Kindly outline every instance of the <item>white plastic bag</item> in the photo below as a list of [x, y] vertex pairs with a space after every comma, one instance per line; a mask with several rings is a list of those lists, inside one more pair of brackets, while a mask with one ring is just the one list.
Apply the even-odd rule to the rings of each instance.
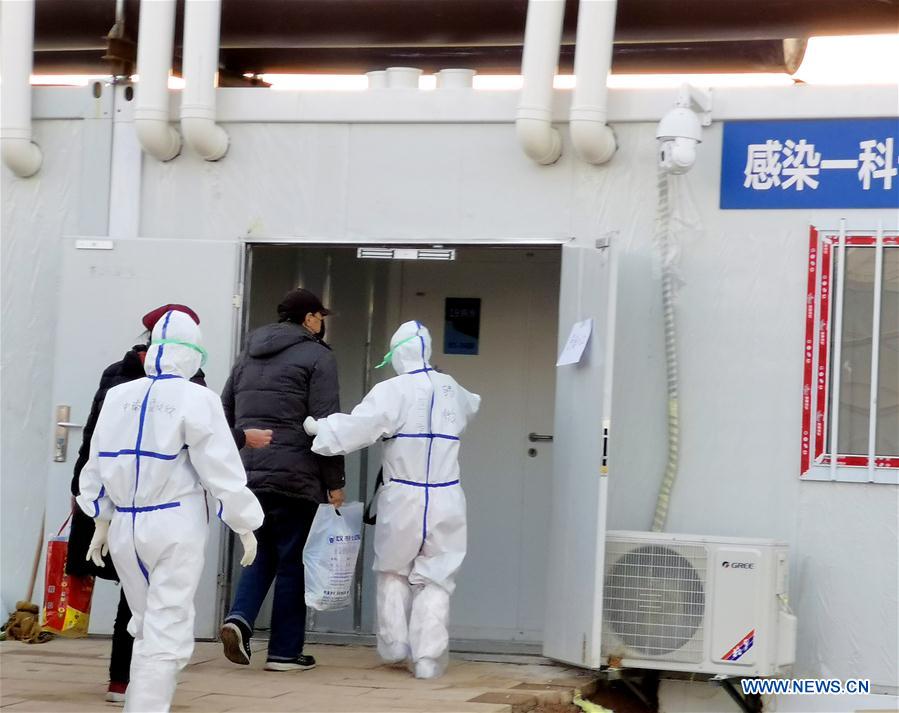
[[362, 534], [363, 503], [358, 502], [344, 504], [338, 511], [330, 504], [319, 505], [304, 548], [303, 561], [305, 572], [305, 604], [318, 611], [330, 611], [349, 607], [352, 601], [352, 587]]

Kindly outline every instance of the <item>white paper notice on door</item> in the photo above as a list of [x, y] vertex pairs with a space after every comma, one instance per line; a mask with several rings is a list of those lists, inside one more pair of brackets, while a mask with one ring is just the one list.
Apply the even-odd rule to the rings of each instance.
[[575, 364], [579, 363], [591, 336], [593, 323], [592, 317], [573, 324], [569, 337], [555, 366], [561, 366]]

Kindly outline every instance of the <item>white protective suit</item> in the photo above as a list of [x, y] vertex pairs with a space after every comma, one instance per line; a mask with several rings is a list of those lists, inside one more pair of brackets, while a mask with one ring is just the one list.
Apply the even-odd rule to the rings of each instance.
[[92, 438], [89, 461], [81, 472], [78, 504], [84, 512], [98, 520], [110, 520], [108, 546], [133, 615], [128, 629], [135, 639], [125, 710], [143, 713], [168, 711], [175, 689], [177, 672], [189, 661], [194, 645], [194, 598], [204, 565], [209, 516], [205, 490], [214, 498], [219, 517], [235, 532], [243, 536], [261, 526], [264, 514], [255, 496], [246, 488], [246, 475], [217, 393], [189, 381], [201, 365], [200, 329], [187, 314], [170, 310], [156, 324], [144, 364], [148, 377], [121, 384], [108, 392]]
[[350, 415], [335, 414], [318, 421], [312, 451], [325, 456], [348, 454], [385, 438], [383, 457], [384, 486], [378, 496], [378, 512], [374, 543], [378, 617], [377, 634], [379, 655], [387, 661], [398, 662], [412, 657], [417, 677], [429, 678], [443, 674], [447, 664], [449, 600], [455, 586], [454, 579], [466, 553], [466, 500], [460, 483], [459, 452], [461, 435], [479, 407], [480, 397], [464, 389], [449, 375], [437, 372], [430, 366], [431, 338], [427, 328], [415, 321], [403, 324], [391, 338], [391, 362], [398, 376], [376, 385]]

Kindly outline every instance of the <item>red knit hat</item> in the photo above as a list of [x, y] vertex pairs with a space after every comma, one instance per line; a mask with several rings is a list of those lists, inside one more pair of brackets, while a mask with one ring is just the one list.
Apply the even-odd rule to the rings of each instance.
[[157, 321], [169, 311], [179, 311], [184, 313], [191, 317], [196, 324], [200, 325], [200, 320], [197, 314], [193, 310], [186, 306], [181, 304], [167, 304], [154, 309], [143, 316], [142, 321], [143, 325], [148, 331], [152, 331]]

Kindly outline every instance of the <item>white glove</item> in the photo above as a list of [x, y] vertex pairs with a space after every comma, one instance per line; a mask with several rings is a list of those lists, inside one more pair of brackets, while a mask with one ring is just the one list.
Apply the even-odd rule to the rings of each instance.
[[316, 436], [319, 431], [319, 427], [317, 422], [315, 418], [308, 416], [303, 423], [303, 427], [306, 433], [311, 436]]
[[243, 567], [247, 567], [253, 563], [257, 554], [257, 540], [252, 531], [239, 536], [244, 552], [244, 554], [239, 564]]
[[103, 558], [108, 552], [108, 532], [110, 525], [110, 520], [105, 520], [95, 519], [95, 531], [88, 548], [86, 557], [86, 561], [92, 561], [97, 567], [104, 567], [105, 565]]

